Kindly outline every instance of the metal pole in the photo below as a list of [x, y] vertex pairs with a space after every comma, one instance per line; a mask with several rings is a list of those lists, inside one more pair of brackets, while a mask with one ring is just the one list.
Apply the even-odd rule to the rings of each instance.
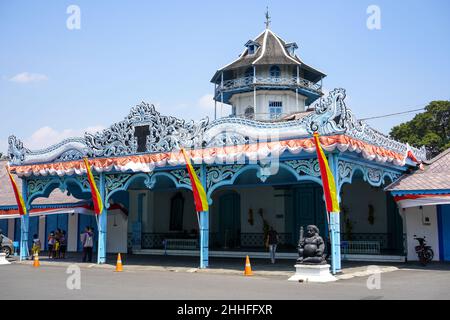
[[217, 88], [217, 84], [215, 84], [214, 95], [214, 118], [216, 121], [217, 117], [217, 103], [216, 98]]
[[257, 110], [256, 112], [256, 66], [253, 66], [253, 78], [254, 94], [254, 108], [253, 106], [254, 110], [254, 114], [256, 114]]
[[221, 74], [221, 117], [223, 113], [223, 91], [224, 89], [223, 84], [224, 80], [223, 71]]
[[299, 66], [298, 64], [296, 68], [297, 70], [297, 74], [296, 81], [297, 85], [296, 90], [296, 101], [297, 113], [298, 111], [299, 106], [298, 99], [298, 94], [299, 78]]

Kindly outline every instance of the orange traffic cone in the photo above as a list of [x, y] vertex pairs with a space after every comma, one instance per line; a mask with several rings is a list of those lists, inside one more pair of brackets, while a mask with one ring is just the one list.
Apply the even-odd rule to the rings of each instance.
[[39, 267], [40, 265], [38, 254], [37, 251], [34, 255], [34, 258], [33, 267]]
[[114, 271], [118, 272], [122, 272], [123, 271], [123, 267], [120, 253], [118, 253], [117, 261], [116, 266], [116, 270]]
[[247, 254], [246, 259], [244, 274], [246, 276], [251, 276], [253, 275], [250, 262], [249, 256]]

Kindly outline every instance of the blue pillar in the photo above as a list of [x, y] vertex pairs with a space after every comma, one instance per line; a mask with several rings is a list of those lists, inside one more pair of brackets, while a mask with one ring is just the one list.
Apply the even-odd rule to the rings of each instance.
[[[200, 235], [200, 268], [203, 269], [209, 267], [209, 211], [204, 211], [199, 213]], [[201, 170], [201, 181], [206, 193], [207, 193], [206, 174], [206, 166], [202, 163]]]
[[[341, 269], [341, 259], [340, 222], [340, 212], [331, 212], [330, 215], [331, 242], [332, 271], [333, 275], [342, 270]], [[329, 165], [335, 180], [335, 182], [338, 194], [338, 200], [340, 204], [339, 187], [338, 162], [338, 154], [331, 154], [329, 157]]]
[[199, 213], [200, 217], [199, 216], [200, 224], [200, 268], [203, 269], [208, 267], [209, 265], [209, 213], [208, 211], [204, 211]]
[[97, 252], [98, 254], [97, 263], [102, 264], [106, 263], [106, 256], [107, 234], [107, 203], [105, 203], [105, 178], [103, 173], [101, 173], [100, 176], [99, 190], [103, 203], [103, 209], [102, 213], [98, 217], [98, 248]]
[[[29, 212], [26, 213], [28, 214], [21, 216], [21, 226], [20, 249], [20, 261], [25, 260], [28, 258], [29, 254], [28, 242], [29, 234]], [[22, 195], [23, 199], [28, 211], [27, 198], [28, 183], [26, 179], [22, 179]]]

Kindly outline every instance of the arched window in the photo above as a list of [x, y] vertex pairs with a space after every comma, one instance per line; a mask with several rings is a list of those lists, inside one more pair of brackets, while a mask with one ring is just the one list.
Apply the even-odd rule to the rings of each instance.
[[275, 65], [270, 67], [270, 77], [273, 78], [280, 78], [281, 74], [280, 67]]
[[184, 203], [184, 199], [181, 193], [179, 192], [171, 199], [170, 218], [170, 230], [173, 231], [182, 231], [183, 227], [183, 219]]
[[253, 119], [254, 117], [254, 108], [252, 106], [248, 106], [245, 110], [244, 115], [245, 118], [249, 119]]

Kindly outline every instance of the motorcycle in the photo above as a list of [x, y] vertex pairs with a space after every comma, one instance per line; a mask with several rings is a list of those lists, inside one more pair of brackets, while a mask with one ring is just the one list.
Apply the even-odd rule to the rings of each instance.
[[418, 237], [414, 234], [414, 239], [418, 241], [420, 245], [416, 246], [415, 245], [415, 250], [418, 256], [419, 260], [419, 262], [424, 266], [428, 265], [426, 264], [430, 262], [431, 262], [434, 256], [434, 253], [430, 246], [427, 246], [426, 243], [425, 236], [422, 238]]

